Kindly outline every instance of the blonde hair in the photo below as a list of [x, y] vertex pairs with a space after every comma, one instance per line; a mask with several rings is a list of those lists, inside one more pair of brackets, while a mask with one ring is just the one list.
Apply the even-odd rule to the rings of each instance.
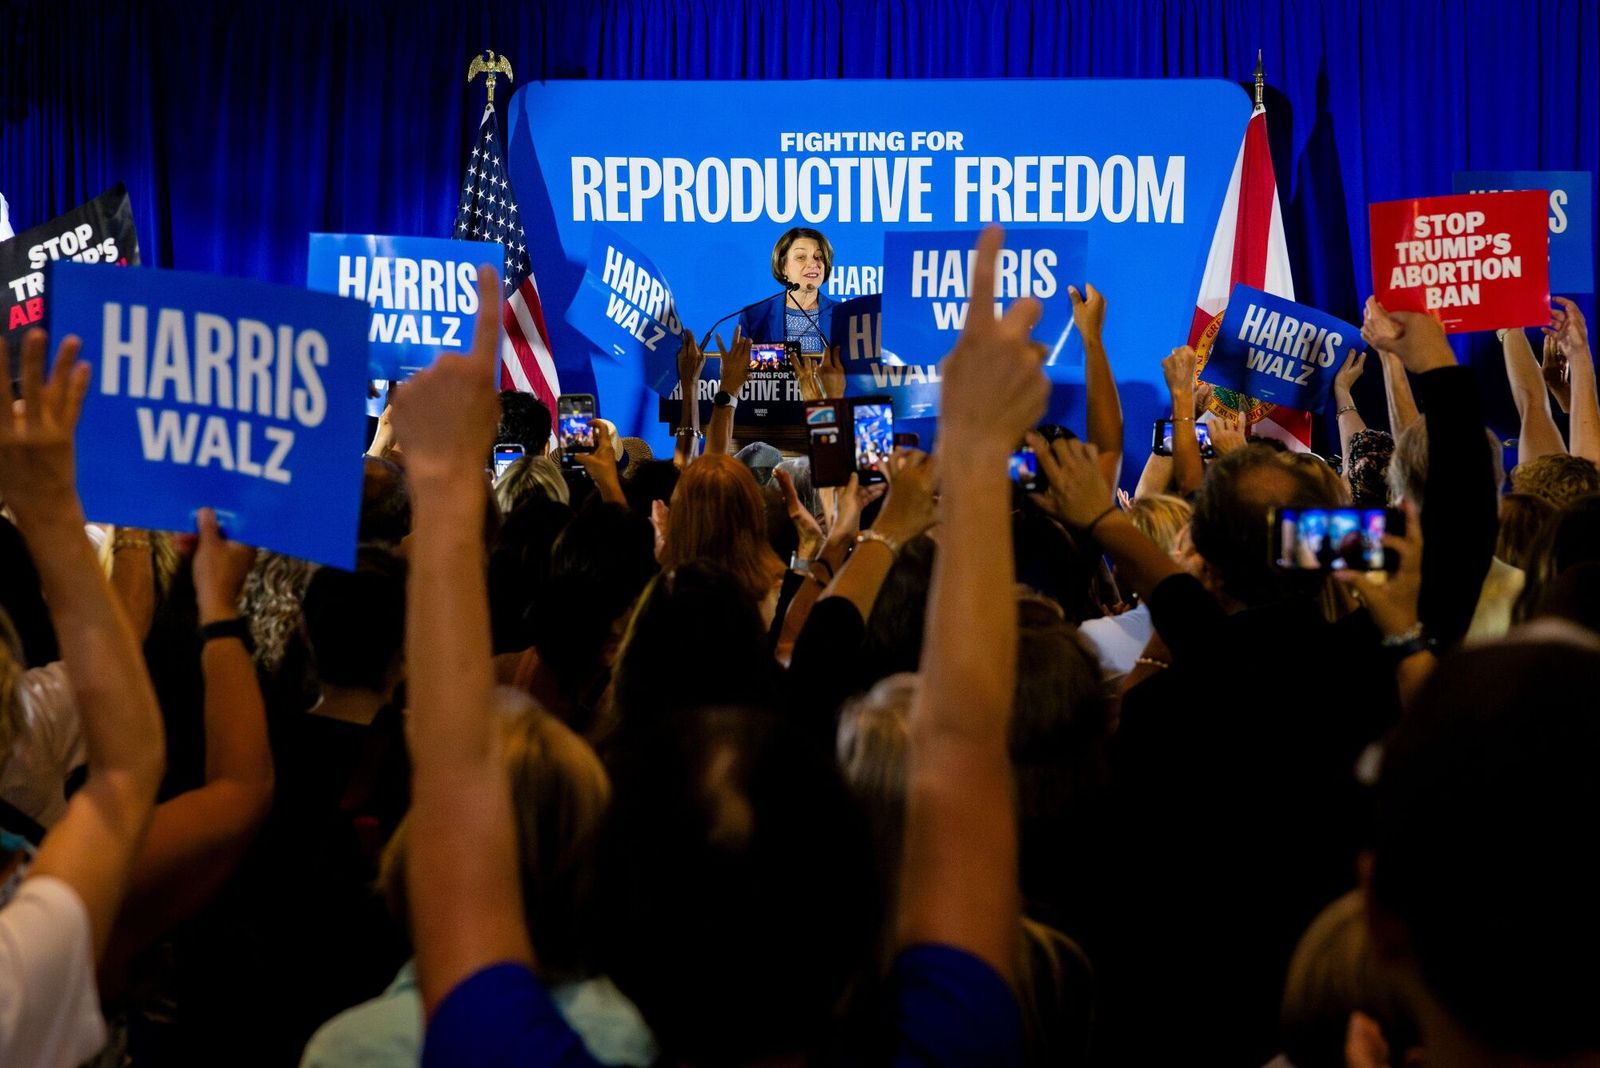
[[[520, 881], [527, 929], [540, 965], [541, 977], [560, 982], [589, 975], [587, 904], [593, 882], [595, 852], [611, 793], [610, 781], [598, 756], [575, 732], [519, 692], [502, 688], [495, 695], [504, 718], [499, 743], [510, 786], [517, 833]], [[396, 917], [408, 917], [405, 872], [405, 853], [410, 817], [397, 828], [381, 858], [378, 885]]]
[[526, 455], [511, 465], [494, 485], [494, 497], [502, 514], [508, 514], [534, 491], [540, 491], [551, 500], [563, 504], [570, 504], [570, 491], [557, 463], [546, 456]]
[[1169, 554], [1175, 551], [1179, 534], [1189, 523], [1192, 516], [1192, 508], [1187, 501], [1178, 496], [1167, 494], [1153, 494], [1136, 499], [1128, 512], [1129, 519], [1136, 527], [1165, 552]]

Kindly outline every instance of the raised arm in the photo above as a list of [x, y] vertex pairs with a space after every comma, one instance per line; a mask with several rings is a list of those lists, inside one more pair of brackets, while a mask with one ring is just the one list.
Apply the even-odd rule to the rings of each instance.
[[52, 876], [67, 884], [81, 900], [88, 915], [96, 961], [103, 953], [127, 888], [132, 861], [148, 822], [164, 767], [163, 723], [140, 650], [122, 607], [117, 603], [84, 530], [84, 515], [75, 487], [73, 435], [89, 383], [89, 367], [76, 363], [79, 340], [70, 336], [61, 343], [52, 373], [44, 377], [47, 336], [37, 329], [26, 336], [22, 348], [22, 405], [14, 409], [9, 354], [0, 340], [0, 493], [11, 508], [36, 564], [81, 718], [88, 768], [88, 782], [72, 797], [65, 814], [45, 838], [29, 877]]
[[1558, 297], [1554, 301], [1559, 307], [1552, 315], [1551, 330], [1567, 363], [1570, 394], [1570, 453], [1600, 465], [1600, 396], [1597, 396], [1595, 366], [1589, 343], [1584, 317], [1580, 309], [1570, 299]]
[[823, 594], [823, 598], [842, 597], [854, 604], [864, 619], [870, 616], [874, 602], [902, 546], [928, 529], [934, 522], [935, 463], [929, 455], [919, 450], [897, 449], [884, 468], [890, 486], [884, 504], [870, 532], [857, 539], [856, 547]]
[[701, 436], [698, 394], [699, 381], [705, 358], [692, 332], [685, 329], [682, 336], [682, 343], [677, 358], [681, 396], [680, 415], [675, 434], [674, 464], [681, 469], [695, 459], [697, 444]]
[[1194, 398], [1197, 355], [1191, 347], [1183, 346], [1173, 350], [1162, 362], [1162, 370], [1170, 394], [1173, 429], [1172, 438], [1172, 464], [1177, 493], [1186, 495], [1198, 489], [1204, 478], [1204, 467], [1198, 444]]
[[1363, 372], [1367, 353], [1351, 351], [1334, 377], [1332, 393], [1335, 405], [1340, 443], [1340, 454], [1347, 469], [1350, 456], [1350, 443], [1355, 434], [1367, 428], [1353, 399], [1353, 386]]
[[983, 311], [993, 305], [995, 261], [1003, 239], [998, 227], [982, 234], [972, 274], [971, 313], [958, 343], [943, 363], [941, 546], [933, 573], [919, 691], [909, 721], [905, 845], [899, 900], [900, 944], [939, 943], [969, 951], [1005, 976], [1014, 977], [1019, 910], [1016, 814], [1007, 738], [1016, 678], [1017, 620], [1010, 528], [1011, 501], [1006, 462], [1017, 442], [1042, 414], [1049, 396], [1042, 351], [1028, 336], [1040, 313], [1036, 301], [1019, 299], [999, 321]]
[[1124, 447], [1124, 424], [1119, 395], [1103, 342], [1103, 327], [1106, 309], [1104, 296], [1087, 283], [1081, 296], [1076, 287], [1068, 286], [1068, 294], [1072, 301], [1074, 320], [1082, 338], [1085, 354], [1086, 438], [1097, 447], [1099, 464], [1109, 486], [1114, 487], [1118, 484]]
[[721, 361], [720, 390], [734, 398], [734, 403], [724, 406], [715, 406], [706, 436], [706, 453], [732, 454], [733, 431], [738, 397], [748, 376], [751, 344], [749, 338], [736, 328], [732, 346], [724, 350]]
[[623, 491], [617, 466], [616, 449], [610, 429], [606, 424], [597, 422], [595, 426], [595, 444], [592, 452], [576, 454], [578, 461], [595, 486], [595, 491], [601, 500], [626, 507], [627, 499]]
[[1552, 416], [1542, 368], [1535, 359], [1525, 331], [1521, 327], [1500, 331], [1507, 377], [1513, 399], [1519, 414], [1518, 462], [1525, 462], [1554, 453], [1565, 453], [1566, 446]]
[[150, 534], [145, 530], [118, 526], [112, 533], [110, 579], [114, 592], [127, 614], [136, 638], [142, 642], [149, 632], [156, 609], [155, 569]]
[[429, 1013], [457, 983], [490, 963], [505, 961], [533, 964], [533, 952], [523, 918], [511, 797], [491, 710], [493, 676], [482, 526], [488, 490], [481, 469], [498, 419], [494, 374], [501, 305], [497, 274], [487, 266], [478, 269], [480, 305], [471, 353], [464, 357], [444, 355], [410, 381], [395, 406], [396, 433], [407, 455], [415, 527], [410, 539], [406, 642], [409, 699], [408, 726], [413, 772], [406, 875], [421, 995]]
[[1391, 434], [1397, 437], [1407, 427], [1418, 419], [1419, 412], [1413, 396], [1405, 365], [1396, 354], [1379, 351], [1383, 366], [1387, 408]]
[[205, 508], [199, 515], [200, 536], [193, 569], [201, 627], [217, 624], [227, 633], [206, 640], [201, 655], [204, 683], [205, 783], [158, 806], [134, 864], [131, 889], [118, 921], [107, 963], [110, 967], [143, 949], [209, 900], [232, 874], [271, 808], [274, 774], [264, 703], [237, 605], [256, 550], [224, 539], [213, 511]]

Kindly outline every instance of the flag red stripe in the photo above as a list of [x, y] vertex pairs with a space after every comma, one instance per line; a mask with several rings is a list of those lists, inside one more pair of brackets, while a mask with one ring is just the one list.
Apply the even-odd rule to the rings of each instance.
[[[504, 329], [512, 344], [514, 354], [533, 388], [534, 392], [545, 405], [554, 417], [556, 410], [556, 398], [540, 367], [531, 345], [524, 334], [520, 323], [512, 310], [508, 307], [504, 310], [503, 319]], [[501, 389], [516, 389], [516, 385], [507, 368], [502, 364], [500, 377]]]
[[1265, 113], [1258, 111], [1249, 121], [1246, 133], [1233, 248], [1232, 281], [1260, 289], [1265, 286], [1273, 207], [1275, 200], [1275, 181], [1266, 129]]

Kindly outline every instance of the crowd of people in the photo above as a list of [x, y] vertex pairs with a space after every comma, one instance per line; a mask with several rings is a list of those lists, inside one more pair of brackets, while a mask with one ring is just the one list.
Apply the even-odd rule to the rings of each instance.
[[[1600, 1063], [1600, 849], [1600, 716], [1600, 406], [1583, 315], [1560, 300], [1536, 356], [1524, 330], [1502, 332], [1507, 377], [1522, 423], [1509, 483], [1475, 383], [1432, 318], [1367, 304], [1361, 354], [1335, 380], [1341, 466], [1212, 420], [1210, 458], [1194, 432], [1211, 402], [1187, 347], [1162, 361], [1174, 427], [1172, 456], [1150, 456], [1131, 496], [1120, 491], [1125, 427], [1102, 333], [1108, 302], [1094, 287], [1070, 291], [1086, 358], [1087, 421], [1078, 431], [1041, 424], [1049, 394], [1032, 300], [969, 321], [945, 360], [937, 452], [894, 448], [881, 486], [814, 487], [806, 459], [735, 437], [733, 407], [719, 405], [702, 433], [695, 403], [704, 355], [689, 335], [678, 360], [684, 412], [670, 460], [596, 419], [593, 448], [559, 464], [550, 454], [551, 413], [529, 395], [495, 393], [500, 281], [485, 267], [471, 354], [443, 357], [396, 390], [366, 456], [357, 566], [325, 568], [233, 543], [207, 509], [191, 534], [87, 526], [76, 488], [74, 438], [89, 379], [75, 340], [29, 334], [14, 366], [0, 352], [0, 947], [0, 1064], [393, 1066], [1082, 1065], [1571, 1065]], [[1383, 537], [1388, 573], [1274, 566], [1268, 517], [1273, 508], [1403, 508], [1408, 523]], [[1352, 397], [1368, 357], [1382, 363], [1389, 430], [1368, 427]], [[974, 307], [991, 305], [1000, 231], [980, 237], [971, 284]], [[843, 395], [837, 361], [806, 362], [801, 388], [815, 398]], [[1018, 488], [1010, 461], [1024, 442], [1037, 458], [1036, 491]], [[506, 442], [527, 453], [493, 482], [485, 466]], [[749, 362], [743, 335], [724, 362], [727, 389]]]

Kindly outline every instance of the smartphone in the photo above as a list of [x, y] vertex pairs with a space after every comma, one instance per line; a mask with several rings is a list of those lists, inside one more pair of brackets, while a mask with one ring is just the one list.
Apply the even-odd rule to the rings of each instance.
[[1039, 467], [1035, 451], [1029, 446], [1024, 445], [1011, 455], [1009, 463], [1010, 476], [1022, 491], [1030, 493], [1047, 491], [1048, 482], [1044, 473]]
[[798, 340], [772, 343], [755, 343], [751, 345], [749, 371], [780, 371], [789, 366], [791, 356], [798, 357], [800, 346]]
[[[1151, 450], [1155, 455], [1168, 456], [1172, 455], [1172, 435], [1173, 421], [1169, 419], [1155, 420]], [[1210, 458], [1215, 456], [1215, 451], [1210, 439], [1208, 423], [1197, 422], [1195, 428], [1202, 457]]]
[[1397, 555], [1382, 545], [1384, 534], [1404, 535], [1404, 512], [1395, 509], [1346, 507], [1329, 509], [1309, 508], [1274, 508], [1271, 514], [1271, 557], [1273, 565], [1280, 570], [1316, 571], [1351, 570], [1370, 572], [1393, 571], [1398, 565]]
[[887, 396], [852, 398], [852, 418], [855, 470], [862, 485], [885, 482], [884, 468], [892, 454], [894, 446], [893, 413], [892, 399]]
[[853, 469], [853, 455], [848, 432], [849, 401], [840, 398], [805, 402], [805, 419], [813, 485], [820, 487], [837, 487], [847, 484]]
[[561, 450], [562, 466], [571, 468], [579, 466], [575, 458], [576, 454], [593, 452], [595, 447], [595, 431], [593, 423], [595, 415], [595, 397], [590, 394], [565, 394], [557, 398], [558, 442]]
[[498, 480], [512, 464], [524, 456], [525, 450], [523, 445], [515, 443], [501, 443], [494, 446], [493, 461], [494, 478]]
[[920, 448], [920, 437], [918, 433], [914, 432], [896, 432], [893, 436], [893, 440], [895, 447], [916, 448]]

